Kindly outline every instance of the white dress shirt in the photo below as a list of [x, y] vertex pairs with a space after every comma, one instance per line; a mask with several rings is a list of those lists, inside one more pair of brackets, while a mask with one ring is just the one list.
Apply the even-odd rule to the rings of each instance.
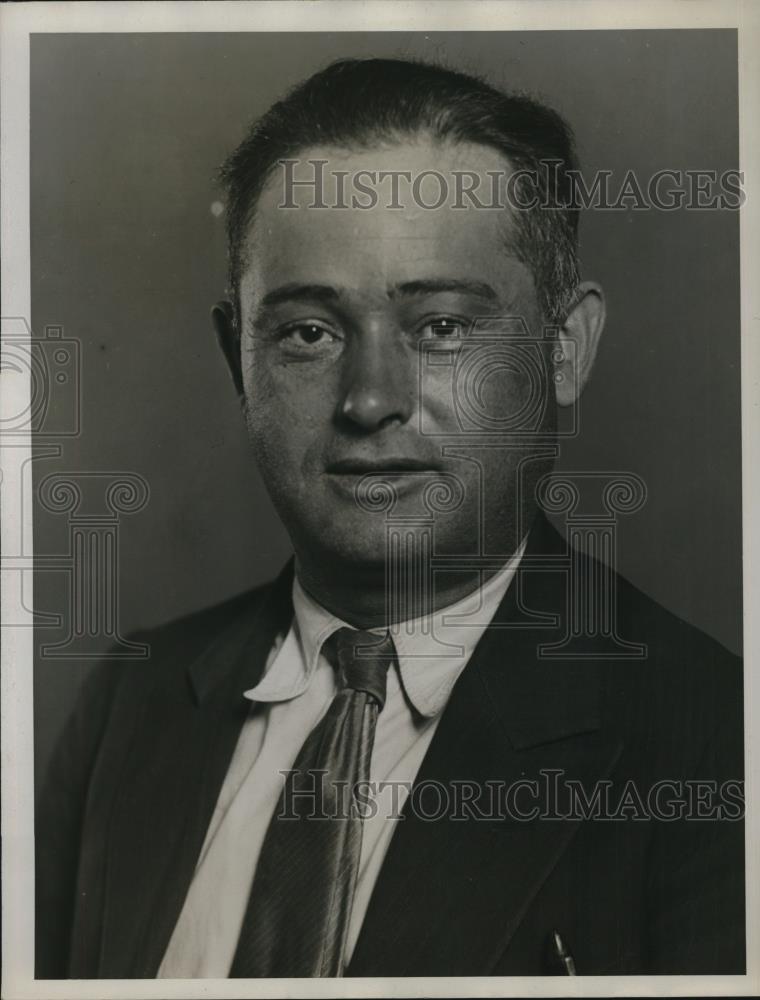
[[[310, 730], [319, 722], [336, 692], [335, 670], [321, 652], [326, 638], [347, 624], [321, 607], [303, 590], [296, 577], [293, 586], [294, 620], [289, 632], [275, 643], [260, 683], [243, 694], [252, 702], [214, 811], [185, 902], [158, 973], [158, 978], [226, 978], [231, 967], [261, 845], [286, 779]], [[348, 932], [346, 960], [351, 956], [397, 820], [454, 685], [511, 582], [525, 547], [524, 540], [514, 557], [486, 583], [464, 599], [425, 618], [392, 626], [391, 631], [399, 664], [388, 672], [386, 702], [378, 718], [370, 767], [370, 781], [378, 785], [375, 816], [364, 819], [359, 873]]]

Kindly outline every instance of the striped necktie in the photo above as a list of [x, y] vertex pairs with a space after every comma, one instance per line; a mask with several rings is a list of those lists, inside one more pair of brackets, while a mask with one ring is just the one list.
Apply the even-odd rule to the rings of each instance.
[[370, 761], [378, 715], [385, 702], [387, 669], [396, 658], [392, 638], [342, 627], [325, 645], [324, 652], [338, 670], [338, 690], [325, 715], [305, 740], [287, 779], [264, 839], [229, 977], [334, 977], [343, 975], [345, 947], [361, 852], [362, 820], [351, 791], [369, 780]]

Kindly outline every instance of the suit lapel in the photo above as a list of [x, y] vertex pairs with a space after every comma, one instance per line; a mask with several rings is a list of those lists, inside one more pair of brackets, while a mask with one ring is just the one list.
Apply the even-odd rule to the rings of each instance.
[[188, 667], [186, 680], [178, 671], [173, 672], [180, 684], [157, 690], [142, 709], [111, 822], [106, 865], [103, 925], [98, 976], [112, 978], [146, 978], [155, 977], [184, 900], [229, 763], [250, 706], [241, 693], [258, 681], [277, 633], [288, 627], [293, 614], [290, 599], [292, 568], [290, 564], [265, 594], [257, 610], [248, 604]]
[[[515, 811], [563, 814], [565, 802], [551, 802], [557, 786], [548, 772], [562, 770], [560, 790], [566, 779], [576, 779], [586, 788], [611, 772], [622, 745], [601, 730], [598, 664], [537, 659], [536, 646], [555, 637], [552, 629], [514, 626], [521, 621], [536, 621], [536, 615], [562, 616], [564, 589], [561, 574], [546, 571], [564, 543], [543, 520], [535, 528], [521, 567], [520, 585], [515, 581], [454, 688], [391, 841], [348, 971], [347, 976], [487, 975], [505, 951], [526, 910], [577, 831], [579, 820], [517, 819]], [[451, 820], [466, 783], [481, 791], [460, 818]], [[517, 795], [508, 810], [503, 797], [510, 785]], [[439, 807], [443, 797], [449, 809]]]
[[[587, 786], [610, 772], [622, 747], [600, 729], [597, 664], [538, 660], [535, 647], [556, 637], [552, 627], [536, 627], [535, 622], [557, 622], [565, 601], [555, 558], [565, 545], [541, 518], [533, 532], [518, 575], [454, 689], [390, 845], [347, 974], [356, 976], [488, 974], [508, 944], [531, 902], [577, 830], [578, 821], [501, 819], [498, 807], [483, 819], [425, 819], [437, 811], [441, 788], [449, 797], [457, 782], [507, 789], [519, 780], [537, 782], [516, 805], [544, 809], [551, 784], [541, 773], [558, 769]], [[276, 635], [291, 622], [291, 565], [267, 593], [257, 611], [241, 613], [188, 668], [183, 697], [174, 688], [144, 706], [133, 739], [108, 835], [102, 932], [97, 976], [113, 978], [155, 977], [182, 906], [218, 795], [249, 707], [240, 694], [258, 680]], [[470, 808], [488, 814], [488, 803], [481, 799]]]

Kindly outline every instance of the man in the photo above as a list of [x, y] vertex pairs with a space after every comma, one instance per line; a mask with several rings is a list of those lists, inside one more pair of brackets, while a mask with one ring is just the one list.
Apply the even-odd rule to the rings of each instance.
[[[142, 636], [152, 650], [144, 666], [101, 665], [92, 675], [54, 761], [37, 813], [37, 970], [40, 977], [374, 976], [743, 972], [744, 965], [741, 670], [733, 656], [588, 557], [570, 549], [539, 509], [556, 501], [551, 476], [558, 440], [558, 407], [574, 407], [590, 373], [605, 319], [602, 290], [579, 276], [571, 133], [551, 110], [446, 69], [406, 61], [370, 60], [335, 63], [297, 88], [258, 122], [226, 164], [231, 300], [214, 307], [214, 325], [241, 401], [256, 462], [292, 541], [295, 557], [276, 582]], [[601, 620], [583, 597], [602, 581]]]

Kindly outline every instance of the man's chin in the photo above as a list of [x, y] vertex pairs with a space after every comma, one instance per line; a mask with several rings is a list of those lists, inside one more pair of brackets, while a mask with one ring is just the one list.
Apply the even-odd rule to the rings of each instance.
[[309, 546], [309, 550], [318, 558], [325, 561], [328, 566], [340, 566], [377, 571], [384, 570], [388, 555], [388, 544], [385, 534], [362, 535], [349, 529], [339, 537], [330, 534], [321, 536], [317, 543]]
[[355, 521], [349, 516], [337, 516], [330, 525], [306, 538], [302, 531], [294, 542], [300, 558], [312, 564], [320, 564], [323, 571], [376, 575], [384, 572], [388, 560], [400, 561], [417, 559], [420, 545], [428, 547], [411, 525], [404, 526], [403, 541], [400, 545], [397, 532], [400, 525], [391, 526], [382, 518], [379, 524], [372, 523], [366, 515]]

